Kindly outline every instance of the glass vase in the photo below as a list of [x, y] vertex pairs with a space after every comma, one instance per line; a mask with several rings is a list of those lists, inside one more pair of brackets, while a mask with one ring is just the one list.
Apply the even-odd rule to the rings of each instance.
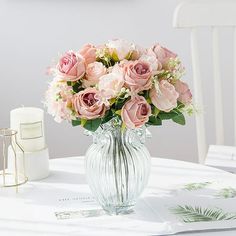
[[132, 130], [130, 129], [122, 129], [119, 120], [114, 119], [100, 126], [96, 132], [92, 133], [93, 137], [93, 143], [88, 150], [86, 154], [86, 171], [88, 183], [95, 198], [102, 208], [110, 214], [125, 214], [132, 211], [138, 198], [141, 194], [147, 184], [150, 171], [150, 155], [144, 144], [147, 134], [146, 127]]

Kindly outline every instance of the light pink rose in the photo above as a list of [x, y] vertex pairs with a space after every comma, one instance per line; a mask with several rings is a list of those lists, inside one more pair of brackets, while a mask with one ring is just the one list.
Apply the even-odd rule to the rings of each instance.
[[75, 81], [81, 79], [85, 73], [85, 64], [84, 59], [78, 54], [73, 53], [75, 52], [70, 51], [68, 52], [67, 52], [61, 57], [57, 66], [60, 76], [64, 77], [63, 78], [63, 80], [70, 81]]
[[100, 77], [99, 81], [98, 86], [99, 91], [103, 92], [104, 96], [109, 97], [107, 98], [112, 98], [117, 96], [120, 92], [124, 84], [124, 79], [122, 75], [123, 74], [110, 73], [101, 77]]
[[121, 115], [122, 121], [125, 123], [126, 127], [131, 129], [138, 128], [145, 124], [148, 120], [150, 115], [151, 115], [151, 107], [147, 102], [145, 98], [141, 96], [135, 96], [135, 97], [125, 103], [125, 104], [122, 108]]
[[84, 80], [83, 81], [84, 86], [86, 87], [93, 86], [99, 82], [99, 78], [107, 73], [107, 70], [105, 66], [100, 62], [95, 62], [88, 64], [88, 65], [86, 69], [86, 75]]
[[164, 47], [163, 47], [159, 44], [157, 44], [153, 46], [152, 49], [156, 56], [158, 60], [162, 65], [162, 67], [165, 69], [166, 68], [168, 63], [171, 58], [173, 58], [173, 59], [177, 57], [177, 56], [178, 55], [173, 52]]
[[150, 89], [152, 84], [151, 80], [152, 72], [152, 71], [149, 64], [146, 62], [141, 61], [137, 60], [139, 61], [131, 61], [127, 62], [125, 66], [123, 66], [125, 75], [124, 74], [125, 84], [126, 86], [131, 89], [132, 92], [136, 92], [137, 93], [141, 91]]
[[176, 90], [179, 94], [178, 101], [179, 101], [184, 104], [186, 104], [186, 105], [191, 103], [192, 101], [192, 94], [187, 84], [181, 81], [182, 80], [177, 80], [175, 84], [174, 85]]
[[96, 47], [90, 44], [86, 44], [86, 46], [85, 44], [79, 52], [85, 60], [85, 63], [88, 64], [92, 63], [96, 61]]
[[100, 103], [98, 99], [96, 99], [96, 95], [98, 94], [98, 90], [90, 87], [91, 88], [86, 88], [85, 90], [81, 91], [77, 94], [75, 94], [72, 103], [73, 101], [73, 106], [77, 117], [85, 119], [90, 120], [103, 117], [106, 111], [106, 108], [104, 104]]
[[175, 87], [166, 80], [163, 80], [158, 83], [156, 83], [155, 87], [151, 89], [149, 95], [154, 106], [155, 106], [160, 110], [166, 112], [168, 112], [177, 107], [177, 99], [179, 96], [178, 92], [176, 92]]

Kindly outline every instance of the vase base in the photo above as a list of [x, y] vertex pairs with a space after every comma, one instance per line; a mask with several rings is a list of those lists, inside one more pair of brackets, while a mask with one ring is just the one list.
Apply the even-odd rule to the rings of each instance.
[[134, 205], [128, 205], [126, 206], [103, 206], [103, 209], [110, 215], [123, 215], [130, 214], [135, 211], [133, 209], [134, 207]]

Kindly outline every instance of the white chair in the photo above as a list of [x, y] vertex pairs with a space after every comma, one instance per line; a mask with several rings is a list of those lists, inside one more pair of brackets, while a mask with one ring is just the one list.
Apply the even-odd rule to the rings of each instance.
[[[223, 107], [220, 75], [219, 44], [219, 28], [229, 26], [233, 28], [234, 32], [234, 43], [233, 47], [234, 59], [234, 107], [235, 105], [234, 114], [234, 124], [235, 144], [236, 142], [236, 0], [186, 0], [178, 5], [175, 10], [173, 24], [175, 28], [189, 28], [191, 31], [191, 44], [192, 64], [193, 74], [194, 96], [200, 107], [203, 107], [204, 102], [203, 99], [202, 88], [201, 73], [199, 59], [198, 43], [197, 32], [199, 27], [210, 27], [212, 35], [212, 43], [213, 53], [212, 57], [213, 63], [213, 67], [214, 95], [215, 111], [218, 110], [215, 116], [216, 138], [216, 145], [224, 145]], [[207, 152], [205, 125], [204, 115], [203, 113], [196, 116], [196, 120], [198, 152], [199, 163], [205, 163], [205, 159]]]

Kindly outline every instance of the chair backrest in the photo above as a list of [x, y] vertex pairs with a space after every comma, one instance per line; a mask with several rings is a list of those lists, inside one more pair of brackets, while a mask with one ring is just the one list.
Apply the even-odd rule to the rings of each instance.
[[[233, 27], [234, 33], [233, 45], [234, 61], [234, 107], [235, 105], [234, 114], [234, 131], [235, 144], [236, 142], [236, 0], [185, 0], [176, 7], [174, 14], [173, 26], [176, 28], [191, 28], [191, 45], [192, 63], [193, 75], [194, 95], [196, 100], [200, 107], [203, 107], [203, 99], [201, 75], [199, 56], [197, 33], [198, 28], [204, 26], [210, 26], [212, 34], [212, 48], [213, 56], [212, 54], [214, 85], [214, 96], [215, 110], [216, 144], [220, 145], [224, 144], [223, 106], [222, 95], [222, 90], [220, 74], [219, 42], [219, 28], [223, 26], [229, 26]], [[204, 163], [207, 150], [205, 126], [205, 122], [203, 113], [196, 116], [197, 139], [198, 147], [198, 157], [200, 163]]]

